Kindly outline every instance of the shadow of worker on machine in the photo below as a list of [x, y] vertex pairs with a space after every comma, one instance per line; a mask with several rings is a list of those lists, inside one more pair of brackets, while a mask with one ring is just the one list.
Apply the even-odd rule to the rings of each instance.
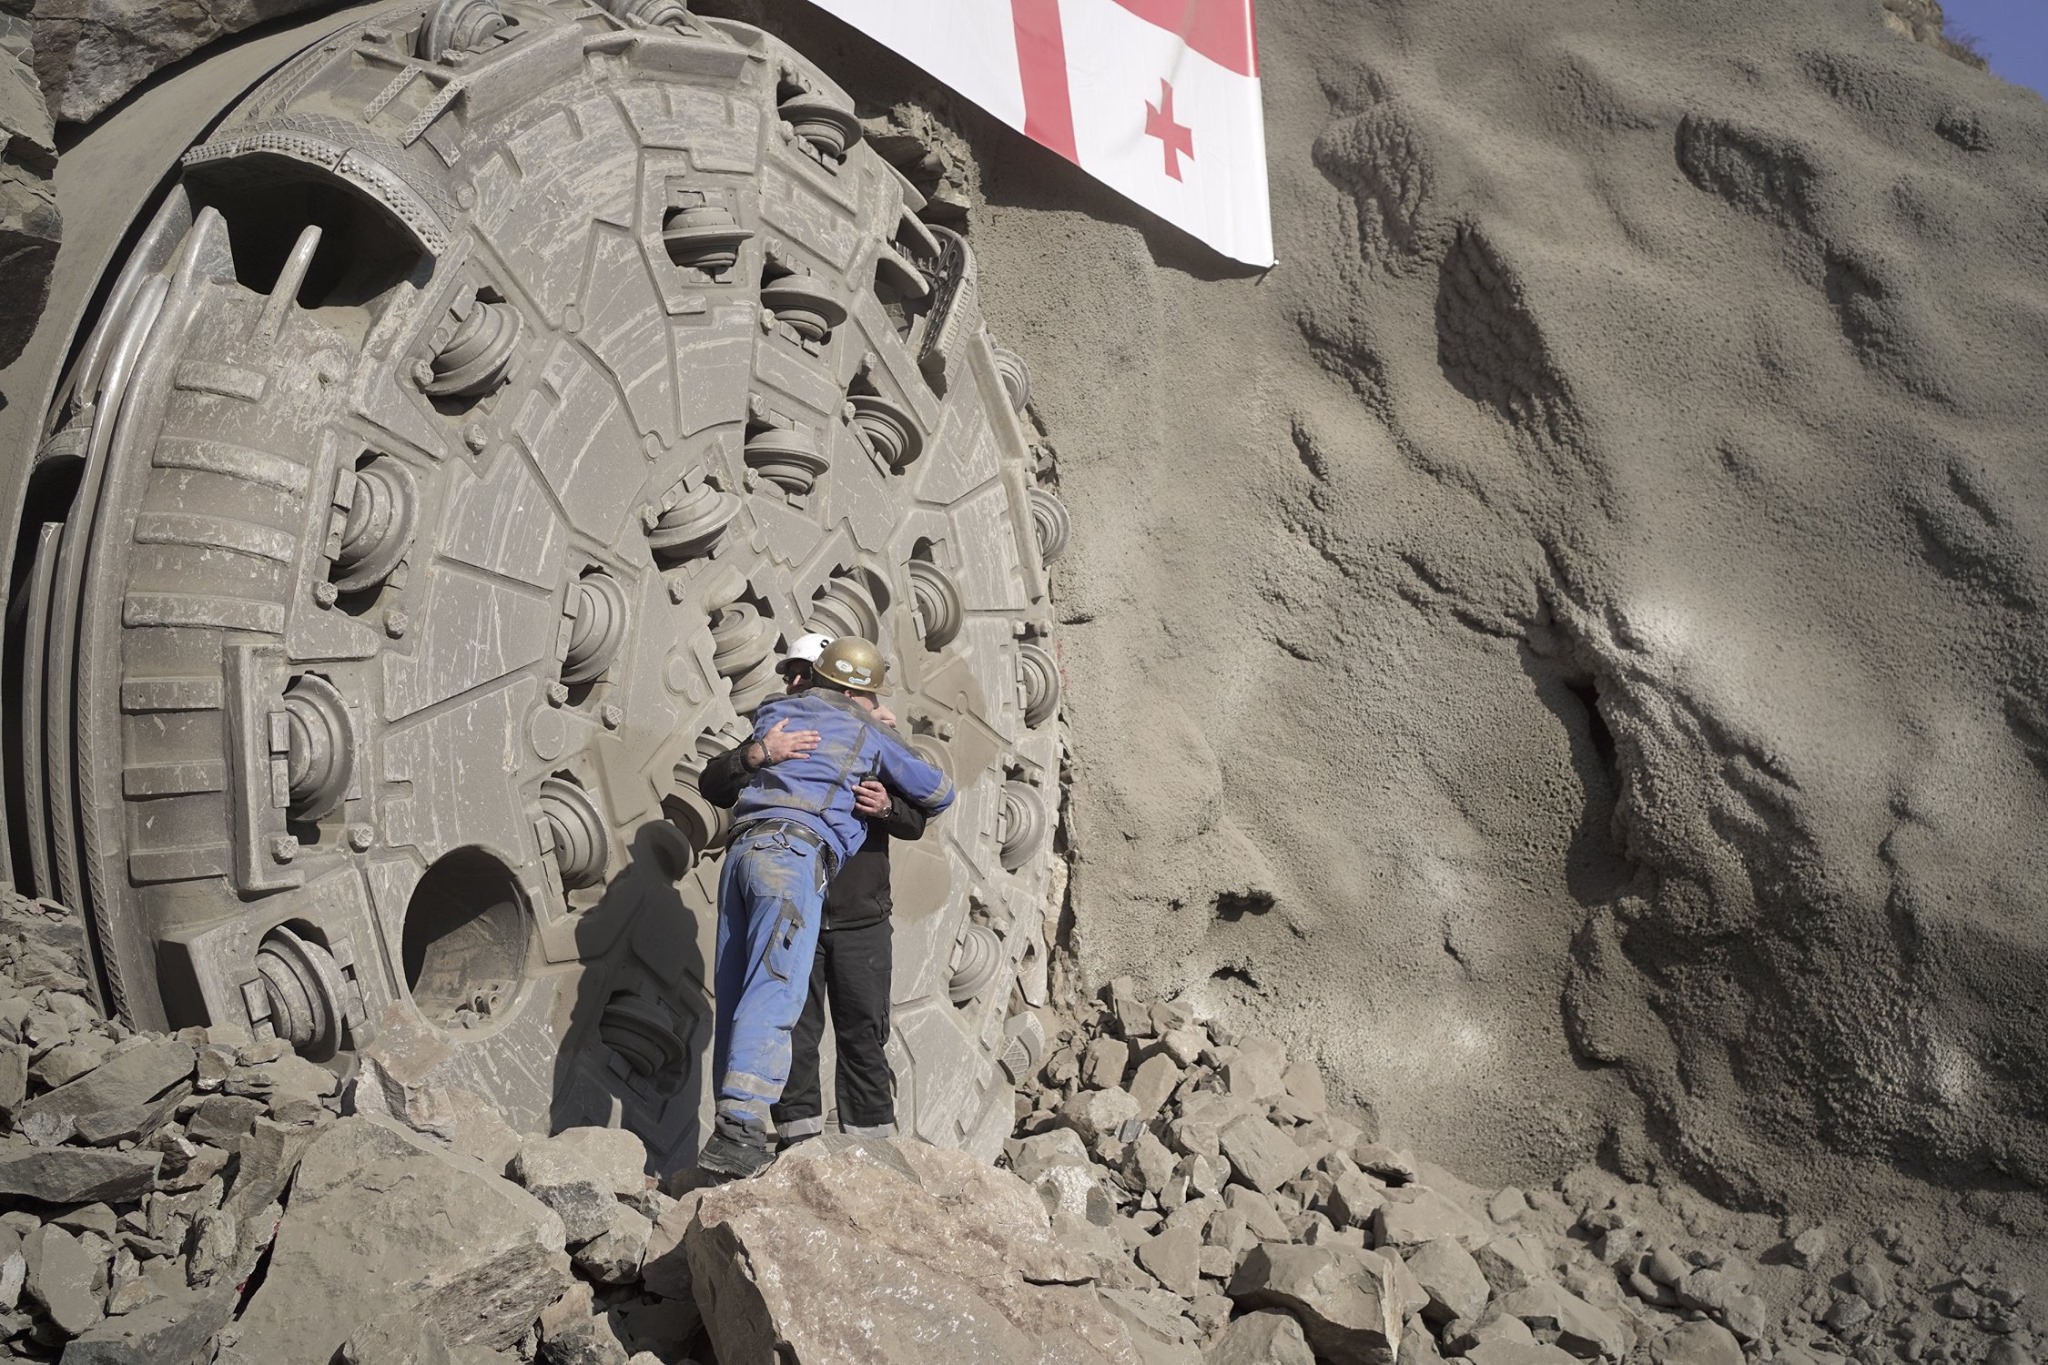
[[551, 1132], [578, 1126], [619, 1126], [635, 1132], [647, 1145], [649, 1173], [660, 1174], [687, 1163], [699, 1144], [699, 1110], [704, 1101], [711, 1032], [708, 970], [698, 928], [715, 924], [716, 858], [697, 859], [687, 836], [666, 818], [644, 822], [634, 833], [627, 862], [577, 921], [574, 946], [581, 960], [594, 966], [582, 976], [555, 1058]]

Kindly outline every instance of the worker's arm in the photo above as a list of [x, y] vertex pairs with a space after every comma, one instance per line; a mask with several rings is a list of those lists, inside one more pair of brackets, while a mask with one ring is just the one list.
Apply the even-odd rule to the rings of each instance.
[[753, 773], [766, 766], [792, 758], [807, 756], [819, 743], [819, 732], [812, 730], [790, 731], [787, 722], [779, 720], [765, 732], [741, 745], [718, 754], [708, 761], [698, 780], [699, 793], [715, 805], [726, 808], [733, 806]]
[[907, 801], [896, 800], [885, 785], [879, 781], [867, 780], [855, 787], [855, 804], [857, 813], [875, 825], [891, 838], [914, 841], [921, 838], [930, 819], [923, 810]]
[[753, 770], [746, 766], [746, 751], [757, 746], [750, 740], [744, 744], [724, 751], [712, 757], [700, 773], [697, 783], [700, 794], [715, 806], [728, 809], [735, 804]]
[[872, 731], [876, 741], [878, 777], [900, 802], [916, 805], [927, 816], [938, 815], [955, 801], [956, 791], [950, 778], [941, 770], [924, 760], [898, 739], [877, 727]]

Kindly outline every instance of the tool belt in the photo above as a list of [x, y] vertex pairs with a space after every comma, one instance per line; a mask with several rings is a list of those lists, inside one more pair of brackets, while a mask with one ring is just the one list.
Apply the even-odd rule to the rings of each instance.
[[798, 822], [784, 818], [770, 817], [750, 821], [734, 829], [730, 842], [736, 844], [743, 840], [766, 834], [780, 834], [795, 840], [819, 855], [822, 861], [827, 882], [836, 874], [838, 859], [832, 846], [816, 831]]

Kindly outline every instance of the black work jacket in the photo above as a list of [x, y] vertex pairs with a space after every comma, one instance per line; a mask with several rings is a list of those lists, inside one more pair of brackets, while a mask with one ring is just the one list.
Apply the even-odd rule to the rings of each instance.
[[[890, 838], [921, 839], [929, 819], [921, 809], [894, 795], [887, 815], [867, 821], [868, 833], [863, 846], [850, 856], [826, 889], [824, 927], [828, 929], [863, 927], [888, 917], [892, 910], [889, 852]], [[698, 779], [699, 792], [714, 805], [731, 808], [755, 773], [744, 765], [746, 743], [710, 758]]]

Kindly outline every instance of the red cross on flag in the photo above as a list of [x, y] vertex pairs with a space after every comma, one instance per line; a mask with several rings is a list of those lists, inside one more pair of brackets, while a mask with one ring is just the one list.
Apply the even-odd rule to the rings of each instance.
[[1263, 267], [1273, 258], [1252, 0], [815, 0], [816, 4], [895, 51], [1003, 120], [1144, 207], [1184, 229], [1233, 259]]

